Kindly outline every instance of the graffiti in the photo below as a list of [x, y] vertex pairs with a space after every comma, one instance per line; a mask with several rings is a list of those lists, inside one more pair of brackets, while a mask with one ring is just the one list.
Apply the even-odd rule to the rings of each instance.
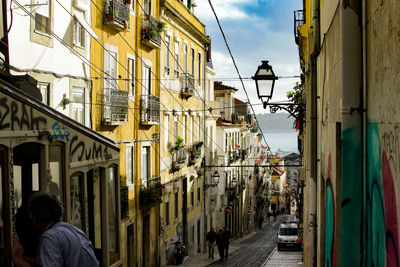
[[353, 127], [342, 130], [341, 151], [341, 181], [341, 264], [343, 266], [361, 266], [360, 257], [361, 250], [362, 226], [362, 172], [361, 174], [362, 166], [361, 141], [361, 129], [357, 127]]
[[78, 136], [74, 136], [71, 140], [70, 145], [70, 152], [73, 157], [76, 153], [78, 155], [78, 159], [80, 162], [83, 158], [84, 160], [95, 159], [100, 159], [107, 158], [108, 156], [108, 151], [107, 146], [102, 147], [101, 143], [95, 142], [93, 141], [91, 146], [86, 144], [85, 142], [81, 141], [78, 140]]
[[55, 141], [64, 140], [68, 142], [70, 138], [70, 133], [68, 129], [65, 125], [59, 125], [61, 124], [57, 121], [55, 121], [52, 126], [52, 130], [54, 131], [53, 140]]
[[334, 194], [333, 192], [331, 178], [332, 180], [332, 169], [331, 154], [329, 154], [328, 161], [327, 185], [326, 189], [325, 204], [325, 257], [324, 266], [329, 267], [336, 266], [335, 261], [335, 219]]
[[11, 130], [39, 130], [41, 124], [46, 125], [47, 121], [46, 118], [39, 116], [34, 116], [32, 107], [27, 108], [27, 107], [24, 103], [20, 103], [12, 100], [9, 104], [6, 97], [2, 97], [4, 98], [0, 98], [0, 130], [7, 129], [11, 127]]
[[399, 141], [400, 133], [400, 126], [396, 125], [394, 129], [390, 131], [384, 132], [381, 139], [382, 151], [385, 151], [389, 162], [394, 171], [394, 175], [398, 173], [398, 168], [400, 161], [400, 139]]

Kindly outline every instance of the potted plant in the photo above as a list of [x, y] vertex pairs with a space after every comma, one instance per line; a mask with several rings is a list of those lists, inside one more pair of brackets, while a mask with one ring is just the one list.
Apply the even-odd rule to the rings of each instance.
[[153, 38], [157, 38], [164, 29], [165, 29], [166, 23], [162, 22], [156, 22], [152, 21], [151, 23], [150, 36]]
[[175, 148], [176, 150], [183, 147], [184, 145], [184, 140], [181, 136], [177, 136], [176, 140], [175, 141]]

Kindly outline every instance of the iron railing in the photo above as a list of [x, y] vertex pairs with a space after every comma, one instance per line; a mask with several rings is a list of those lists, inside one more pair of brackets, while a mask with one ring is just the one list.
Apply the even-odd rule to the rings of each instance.
[[127, 218], [129, 214], [129, 200], [128, 198], [129, 190], [128, 186], [121, 186], [120, 191], [121, 210], [121, 219]]
[[182, 96], [186, 98], [193, 96], [194, 96], [194, 89], [195, 79], [193, 74], [187, 73], [182, 73]]
[[177, 148], [178, 147], [173, 148], [171, 153], [172, 159], [172, 169], [175, 171], [180, 169], [185, 163], [186, 165], [187, 157], [187, 147], [185, 146]]
[[140, 107], [141, 109], [140, 120], [142, 124], [150, 123], [151, 124], [158, 124], [160, 121], [160, 98], [156, 96], [150, 95], [141, 95]]
[[106, 21], [108, 21], [124, 29], [129, 27], [130, 4], [125, 4], [125, 0], [109, 0], [111, 1], [106, 1], [106, 8], [105, 17]]
[[128, 123], [128, 108], [129, 110], [128, 101], [128, 91], [124, 90], [121, 90], [113, 88], [103, 88], [103, 121], [107, 123], [116, 124], [124, 124]]
[[142, 22], [142, 39], [146, 41], [149, 41], [152, 46], [161, 47], [161, 28], [160, 23], [157, 19], [150, 15], [144, 15]]

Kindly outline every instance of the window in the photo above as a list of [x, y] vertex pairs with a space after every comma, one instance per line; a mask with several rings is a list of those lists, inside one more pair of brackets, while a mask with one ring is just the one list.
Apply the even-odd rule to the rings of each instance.
[[50, 145], [49, 150], [49, 161], [50, 175], [45, 187], [47, 192], [54, 194], [58, 197], [59, 201], [63, 202], [63, 180], [64, 172], [63, 168], [64, 164], [64, 147], [59, 141]]
[[143, 8], [146, 15], [151, 15], [151, 0], [143, 0]]
[[183, 46], [183, 72], [186, 73], [187, 73], [187, 59], [188, 47], [186, 43], [184, 43]]
[[135, 94], [134, 90], [135, 82], [135, 62], [133, 58], [128, 57], [127, 61], [127, 65], [128, 69], [127, 70], [127, 86], [129, 94], [129, 96], [134, 96]]
[[42, 97], [42, 103], [47, 104], [45, 105], [50, 105], [50, 87], [49, 83], [39, 82], [38, 82], [37, 86], [39, 89], [41, 93]]
[[[85, 30], [81, 23], [80, 23], [76, 20], [75, 20], [73, 28], [73, 41], [74, 45], [81, 47], [84, 47], [85, 45]], [[79, 11], [74, 11], [77, 12]], [[83, 14], [82, 15], [83, 17]]]
[[143, 146], [142, 149], [142, 171], [141, 175], [142, 185], [143, 185], [147, 186], [147, 182], [149, 179], [151, 175], [151, 163], [150, 146]]
[[39, 4], [35, 11], [35, 31], [42, 33], [49, 34], [50, 34], [50, 11], [51, 1], [47, 1], [42, 4]]
[[168, 227], [169, 223], [169, 215], [170, 217], [169, 210], [169, 202], [166, 202], [165, 205], [165, 223]]
[[[197, 200], [198, 204], [200, 202], [201, 194], [200, 196], [201, 190], [199, 186], [197, 189]], [[200, 182], [200, 180], [197, 181]]]
[[175, 41], [174, 46], [174, 59], [175, 61], [174, 66], [174, 77], [177, 78], [179, 77], [179, 42]]
[[194, 63], [195, 51], [192, 47], [191, 52], [191, 74], [195, 75], [194, 74]]
[[108, 190], [107, 199], [108, 221], [108, 231], [109, 251], [108, 251], [111, 264], [119, 260], [119, 231], [118, 200], [117, 188], [118, 188], [117, 170], [116, 166], [108, 167], [108, 177], [107, 192]]
[[85, 212], [84, 195], [84, 173], [76, 173], [71, 176], [70, 181], [70, 209], [71, 209], [69, 221], [71, 224], [85, 231], [86, 227], [85, 226], [85, 215], [84, 210]]
[[167, 151], [169, 147], [169, 115], [164, 115], [164, 142], [165, 150]]
[[191, 207], [195, 206], [194, 205], [194, 191], [191, 191]]
[[191, 129], [190, 138], [191, 136], [190, 141], [191, 145], [193, 142], [194, 131], [193, 116], [190, 116], [190, 131]]
[[182, 136], [184, 140], [184, 142], [188, 141], [186, 139], [186, 127], [187, 115], [183, 115], [183, 136]]
[[198, 84], [200, 87], [201, 83], [201, 55], [202, 54], [198, 53]]
[[134, 146], [130, 145], [128, 146], [126, 146], [126, 180], [127, 184], [134, 184], [134, 177], [133, 172], [134, 164], [133, 160], [134, 154]]
[[178, 134], [178, 117], [176, 116], [174, 116], [174, 142], [177, 138]]
[[170, 74], [169, 59], [169, 55], [170, 51], [169, 50], [170, 42], [170, 38], [169, 36], [165, 36], [165, 64], [164, 62], [165, 66], [164, 72], [165, 70], [165, 75], [169, 75]]
[[197, 125], [198, 123], [197, 130], [197, 139], [200, 140], [201, 139], [200, 136], [201, 122], [200, 124], [201, 119], [200, 121], [200, 116], [198, 116], [197, 119]]
[[118, 88], [116, 79], [117, 77], [117, 53], [109, 51], [105, 51], [105, 77], [106, 77], [105, 81], [105, 85], [106, 89], [114, 89]]
[[82, 124], [85, 124], [85, 89], [82, 87], [72, 87], [72, 118], [78, 122]]
[[178, 217], [179, 211], [178, 207], [179, 209], [179, 196], [178, 192], [175, 192], [174, 197], [174, 205], [175, 207], [174, 216], [176, 220]]
[[151, 95], [151, 67], [145, 64], [143, 64], [143, 77], [142, 90], [142, 94], [147, 95]]

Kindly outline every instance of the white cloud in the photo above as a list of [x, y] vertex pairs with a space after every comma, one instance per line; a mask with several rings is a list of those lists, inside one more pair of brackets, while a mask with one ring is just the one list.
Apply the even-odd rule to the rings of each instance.
[[[252, 0], [226, 0], [224, 1], [212, 1], [212, 4], [216, 13], [217, 13], [219, 19], [233, 19], [238, 20], [247, 18], [248, 16], [244, 10], [240, 9], [240, 5], [252, 2]], [[197, 7], [195, 10], [195, 15], [201, 19], [199, 20], [206, 21], [214, 19], [214, 15], [209, 4], [208, 0], [196, 0]]]

